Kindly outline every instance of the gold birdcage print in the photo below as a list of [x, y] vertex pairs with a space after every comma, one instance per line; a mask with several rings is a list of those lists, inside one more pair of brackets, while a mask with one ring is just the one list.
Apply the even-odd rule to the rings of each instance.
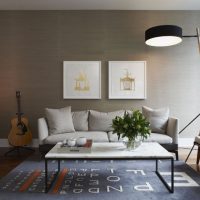
[[74, 89], [77, 91], [88, 91], [90, 90], [89, 81], [86, 74], [84, 72], [80, 72], [77, 78], [75, 78], [75, 85]]
[[125, 69], [126, 73], [125, 73], [124, 77], [120, 78], [120, 90], [131, 91], [131, 90], [135, 90], [135, 78], [133, 78], [131, 74], [128, 70], [129, 69]]

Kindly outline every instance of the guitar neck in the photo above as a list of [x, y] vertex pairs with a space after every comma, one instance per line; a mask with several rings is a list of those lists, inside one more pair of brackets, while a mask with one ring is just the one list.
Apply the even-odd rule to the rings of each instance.
[[21, 114], [22, 116], [21, 110], [21, 106], [20, 95], [20, 91], [18, 91], [16, 92], [17, 104], [17, 111], [18, 123], [21, 123]]

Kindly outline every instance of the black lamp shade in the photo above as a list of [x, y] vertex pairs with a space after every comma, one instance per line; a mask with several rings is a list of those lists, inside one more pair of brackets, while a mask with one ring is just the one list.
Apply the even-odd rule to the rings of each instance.
[[145, 31], [145, 43], [150, 46], [162, 47], [175, 45], [181, 42], [182, 42], [182, 28], [178, 26], [174, 25], [159, 25], [161, 26], [156, 26], [148, 29], [148, 30]]

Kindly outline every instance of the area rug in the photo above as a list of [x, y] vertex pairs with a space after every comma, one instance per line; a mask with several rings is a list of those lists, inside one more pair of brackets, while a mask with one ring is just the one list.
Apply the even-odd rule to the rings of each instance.
[[[155, 173], [155, 161], [115, 161], [111, 160], [103, 161], [94, 161], [96, 160], [82, 161], [78, 160], [74, 161], [61, 161], [61, 171], [48, 193], [44, 193], [44, 161], [33, 158], [25, 161], [18, 166], [7, 175], [0, 180], [0, 200], [48, 200], [55, 199], [59, 200], [70, 199], [81, 199], [85, 200], [91, 199], [102, 200], [130, 200], [134, 199], [138, 200], [142, 199], [143, 200], [170, 200], [184, 200], [189, 199], [196, 200], [200, 200], [200, 174], [195, 171], [183, 162], [179, 161], [175, 161], [175, 189], [174, 193], [170, 193], [159, 179]], [[170, 182], [170, 162], [166, 161], [159, 161], [159, 168], [164, 178]], [[53, 179], [54, 175], [56, 172], [57, 164], [54, 160], [49, 163], [49, 184]]]

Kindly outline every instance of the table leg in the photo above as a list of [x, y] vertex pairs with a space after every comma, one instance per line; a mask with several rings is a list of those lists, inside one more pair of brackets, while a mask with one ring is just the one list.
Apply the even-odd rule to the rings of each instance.
[[47, 193], [55, 181], [60, 171], [60, 159], [57, 160], [58, 164], [58, 169], [54, 176], [52, 181], [50, 181], [52, 182], [48, 184], [48, 159], [45, 159], [45, 193]]
[[174, 159], [172, 158], [170, 158], [171, 164], [171, 186], [168, 185], [168, 184], [160, 173], [158, 169], [158, 159], [156, 159], [156, 173], [157, 175], [163, 183], [168, 190], [172, 193], [174, 192]]
[[158, 170], [158, 159], [156, 159], [156, 173]]
[[175, 159], [171, 158], [171, 186], [172, 194], [174, 191], [174, 160]]
[[48, 191], [48, 184], [47, 186], [48, 180], [48, 161], [49, 160], [45, 159], [45, 193], [49, 192]]
[[60, 171], [60, 159], [58, 159], [57, 163], [58, 161], [58, 174]]

